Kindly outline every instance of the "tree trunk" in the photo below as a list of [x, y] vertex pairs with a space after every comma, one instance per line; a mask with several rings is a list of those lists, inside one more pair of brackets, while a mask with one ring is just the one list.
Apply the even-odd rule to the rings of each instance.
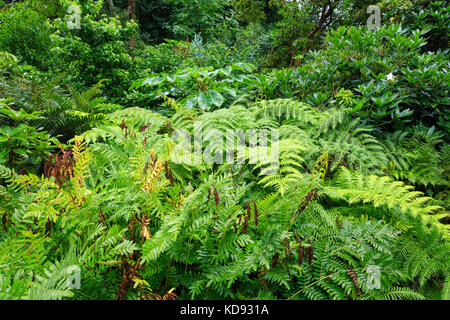
[[[321, 16], [318, 22], [314, 28], [308, 35], [308, 40], [309, 40], [301, 54], [304, 55], [309, 51], [313, 44], [313, 40], [314, 40], [316, 34], [321, 31], [332, 23], [332, 18], [335, 5], [334, 1], [330, 0], [322, 9]], [[304, 60], [304, 56], [301, 60], [296, 62], [295, 67], [296, 67], [300, 66], [303, 62]]]
[[110, 8], [111, 13], [115, 16], [117, 16], [117, 14], [115, 10], [115, 6], [114, 5], [113, 0], [107, 0], [108, 3]]
[[[127, 9], [130, 21], [135, 19], [135, 0], [128, 0], [128, 5]], [[134, 61], [134, 54], [135, 40], [134, 36], [131, 36], [130, 39], [129, 43], [131, 50], [131, 56]]]

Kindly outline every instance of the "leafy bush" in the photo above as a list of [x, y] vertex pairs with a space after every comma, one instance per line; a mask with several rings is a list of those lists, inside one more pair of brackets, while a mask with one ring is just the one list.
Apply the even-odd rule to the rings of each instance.
[[139, 76], [143, 77], [148, 74], [165, 72], [169, 73], [175, 71], [177, 67], [183, 64], [184, 60], [183, 50], [179, 49], [182, 45], [177, 42], [169, 42], [153, 46], [146, 46], [138, 51], [136, 52], [135, 65], [136, 72]]
[[0, 48], [13, 54], [33, 65], [43, 69], [50, 67], [49, 62], [50, 60], [49, 49], [52, 45], [50, 38], [51, 32], [51, 27], [36, 11], [26, 6], [10, 7], [0, 13], [0, 21], [2, 22], [0, 26]]
[[[427, 127], [437, 126], [444, 129], [448, 124], [448, 114], [445, 107], [448, 103], [448, 74], [447, 70], [448, 58], [447, 52], [421, 54], [420, 50], [425, 45], [424, 32], [416, 31], [410, 33], [400, 26], [392, 25], [375, 31], [368, 31], [363, 27], [339, 28], [330, 32], [326, 37], [327, 45], [321, 50], [311, 52], [307, 57], [304, 64], [295, 69], [276, 71], [257, 75], [258, 80], [254, 81], [253, 87], [260, 91], [262, 95], [269, 98], [297, 96], [316, 106], [324, 106], [340, 102], [338, 93], [344, 89], [350, 91], [353, 97], [346, 102], [348, 106], [352, 106], [354, 111], [364, 115], [370, 123], [377, 125], [388, 125], [401, 129], [405, 123], [422, 123]], [[282, 85], [283, 89], [276, 89]]]
[[450, 12], [448, 1], [416, 1], [381, 1], [380, 5], [386, 16], [385, 19], [392, 23], [401, 24], [405, 27], [414, 30], [419, 29], [428, 31], [426, 35], [427, 43], [422, 49], [424, 53], [431, 51], [443, 50], [447, 49], [449, 27], [447, 22], [449, 18]]
[[62, 19], [56, 19], [53, 26], [54, 30], [52, 37], [53, 47], [51, 51], [53, 65], [52, 69], [56, 74], [68, 69], [72, 71], [68, 75], [70, 83], [78, 88], [85, 86], [91, 86], [103, 79], [107, 79], [105, 84], [108, 95], [117, 99], [123, 96], [124, 89], [128, 87], [132, 78], [133, 62], [128, 45], [129, 40], [136, 30], [136, 25], [130, 22], [123, 26], [118, 19], [105, 16], [99, 16], [98, 2], [82, 7], [81, 29], [70, 30]]
[[209, 38], [216, 34], [217, 27], [227, 14], [227, 7], [230, 3], [230, 0], [166, 0], [166, 1], [174, 4], [173, 13], [173, 21], [166, 23], [165, 27], [169, 30], [179, 39], [186, 39], [186, 37], [192, 37], [197, 33], [202, 33], [204, 37]]
[[6, 117], [9, 121], [8, 125], [0, 126], [0, 145], [1, 149], [0, 156], [0, 165], [23, 170], [29, 170], [36, 171], [40, 165], [50, 154], [51, 149], [57, 147], [58, 140], [49, 136], [46, 132], [38, 132], [35, 128], [24, 123], [39, 118], [34, 114], [27, 114], [23, 109], [17, 112], [10, 108], [4, 101], [0, 100], [0, 118], [2, 123]]
[[[225, 102], [225, 97], [236, 98], [240, 86], [242, 87], [246, 74], [252, 72], [254, 68], [251, 64], [238, 63], [215, 70], [209, 67], [200, 69], [189, 68], [178, 71], [175, 75], [160, 74], [151, 78], [136, 80], [130, 88], [130, 90], [136, 89], [147, 86], [152, 87], [158, 87], [157, 91], [151, 89], [150, 93], [144, 93], [143, 98], [151, 101], [160, 99], [165, 96], [164, 100], [173, 97], [180, 99], [179, 103], [185, 104], [188, 109], [196, 107], [204, 110], [208, 110], [221, 107]], [[142, 96], [138, 92], [136, 96]]]

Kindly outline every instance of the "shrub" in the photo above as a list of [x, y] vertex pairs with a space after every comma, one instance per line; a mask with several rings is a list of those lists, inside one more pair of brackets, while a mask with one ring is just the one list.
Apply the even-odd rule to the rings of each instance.
[[86, 86], [91, 86], [106, 78], [105, 91], [115, 100], [120, 100], [124, 92], [131, 82], [133, 66], [133, 61], [128, 43], [129, 39], [136, 31], [136, 25], [130, 22], [123, 26], [118, 19], [105, 16], [99, 16], [97, 7], [91, 4], [82, 8], [84, 13], [81, 17], [81, 29], [69, 30], [65, 22], [61, 19], [56, 19], [53, 26], [54, 30], [52, 37], [53, 47], [51, 51], [52, 57], [52, 70], [57, 73], [70, 69], [69, 82], [79, 88]]
[[50, 37], [51, 33], [51, 29], [50, 25], [46, 20], [30, 7], [23, 5], [19, 5], [10, 7], [0, 13], [0, 21], [2, 22], [0, 26], [0, 46], [2, 50], [7, 51], [15, 55], [20, 59], [30, 64], [45, 70], [51, 66], [50, 62], [51, 60], [50, 49], [52, 45]]

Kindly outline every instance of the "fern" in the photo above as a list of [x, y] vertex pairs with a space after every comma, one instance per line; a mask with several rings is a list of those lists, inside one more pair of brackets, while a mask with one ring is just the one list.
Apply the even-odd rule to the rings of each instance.
[[[358, 173], [352, 173], [346, 167], [341, 167], [338, 175], [334, 180], [332, 185], [325, 188], [333, 198], [337, 198], [341, 197], [348, 200], [351, 204], [360, 202], [367, 203], [372, 203], [375, 207], [386, 206], [391, 209], [397, 207], [405, 214], [409, 212], [415, 216], [419, 215], [422, 216], [430, 214], [442, 208], [434, 205], [426, 205], [432, 198], [422, 196], [422, 192], [414, 191], [412, 186], [408, 186], [399, 181], [393, 181], [388, 177], [380, 177], [373, 175], [368, 177]], [[440, 225], [436, 221], [435, 225]]]
[[450, 278], [448, 275], [445, 279], [441, 295], [442, 300], [450, 300]]

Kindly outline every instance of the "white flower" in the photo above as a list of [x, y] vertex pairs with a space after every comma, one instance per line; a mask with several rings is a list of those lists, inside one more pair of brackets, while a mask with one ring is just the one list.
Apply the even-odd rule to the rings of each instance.
[[391, 73], [387, 75], [387, 80], [393, 82], [395, 79], [395, 75], [394, 77], [393, 73]]

